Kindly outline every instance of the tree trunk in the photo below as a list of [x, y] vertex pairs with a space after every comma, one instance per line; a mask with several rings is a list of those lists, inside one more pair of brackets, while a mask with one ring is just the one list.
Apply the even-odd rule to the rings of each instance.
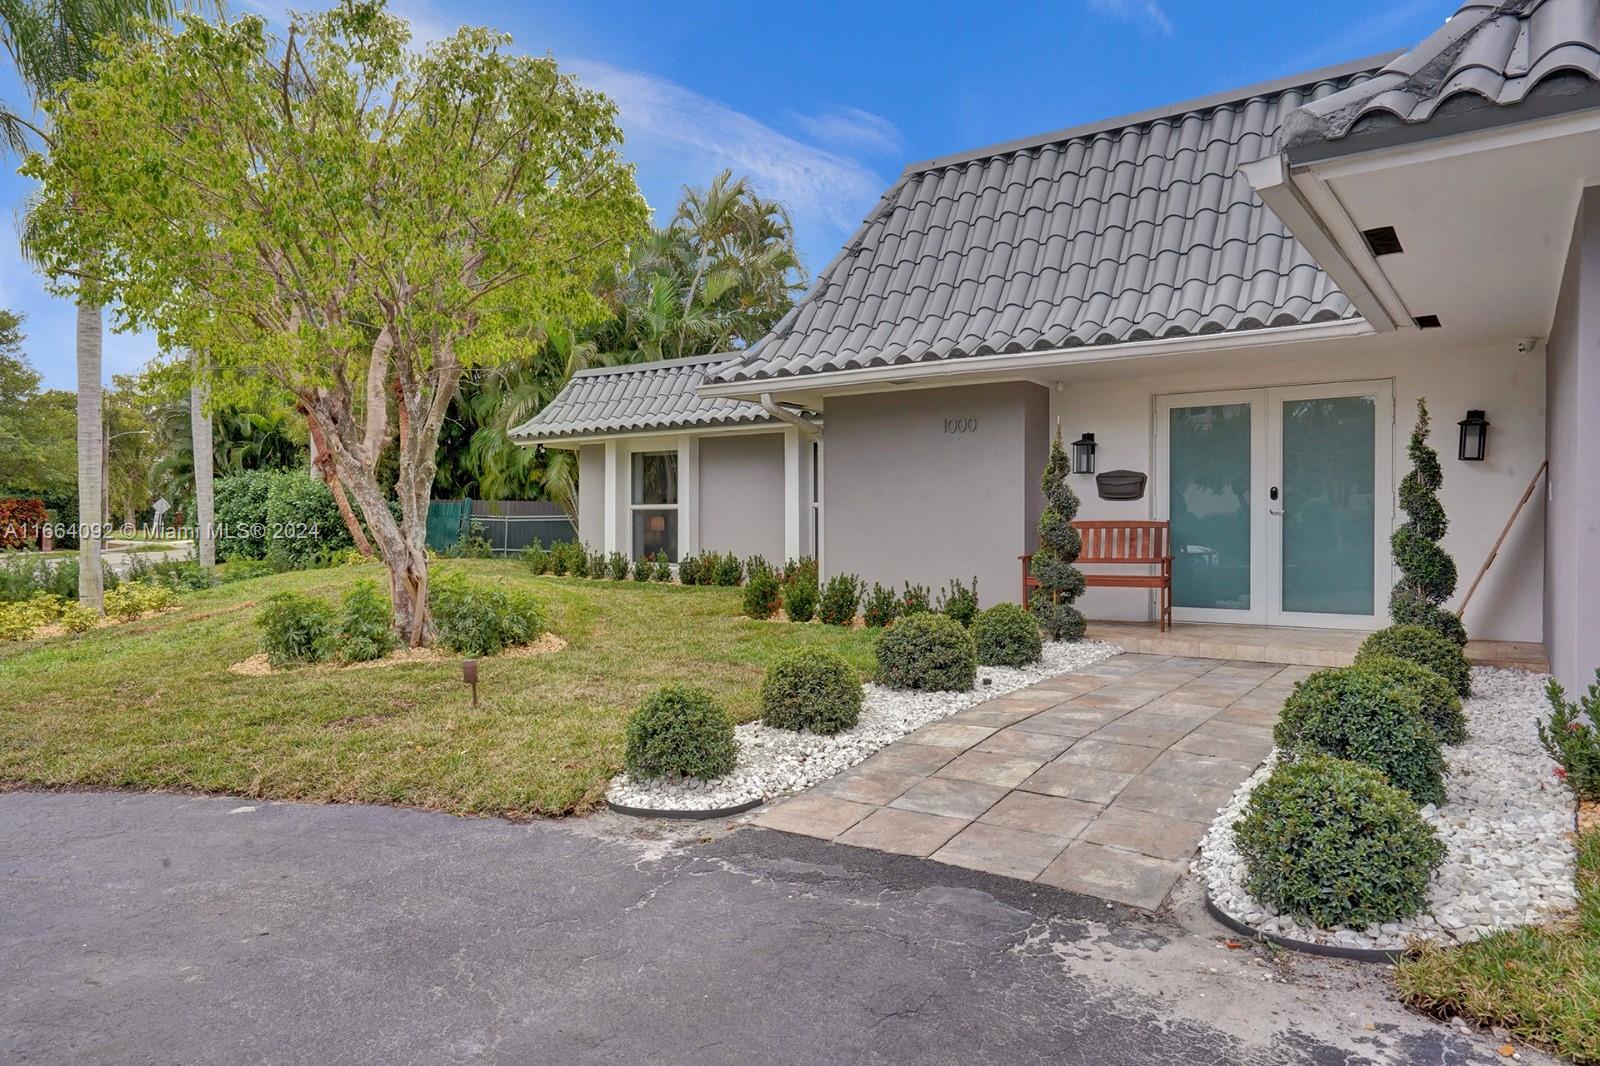
[[77, 449], [79, 524], [79, 599], [82, 604], [103, 612], [103, 582], [101, 558], [100, 519], [103, 495], [102, 358], [102, 308], [81, 301], [77, 307], [76, 342], [77, 378]]
[[211, 416], [205, 411], [206, 391], [200, 379], [201, 369], [197, 362], [194, 369], [195, 375], [190, 391], [192, 449], [196, 492], [197, 552], [200, 566], [209, 572], [216, 564], [214, 501], [214, 474], [213, 453], [214, 445]]
[[321, 479], [327, 484], [356, 549], [364, 556], [371, 558], [373, 550], [358, 519], [352, 509], [347, 496], [335, 469], [333, 458], [322, 441], [322, 432], [315, 419], [307, 414], [310, 457], [312, 466], [311, 476]]

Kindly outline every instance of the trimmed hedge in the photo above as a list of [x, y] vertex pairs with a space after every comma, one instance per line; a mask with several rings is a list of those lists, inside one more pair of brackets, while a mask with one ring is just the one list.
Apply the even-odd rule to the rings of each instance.
[[1244, 815], [1235, 828], [1235, 841], [1247, 867], [1246, 885], [1253, 896], [1297, 918], [1325, 927], [1360, 927], [1407, 918], [1424, 908], [1429, 881], [1443, 860], [1446, 848], [1403, 791], [1387, 785], [1380, 772], [1360, 764], [1323, 756], [1309, 756], [1279, 765], [1252, 793]]
[[1450, 639], [1422, 626], [1414, 625], [1395, 625], [1374, 632], [1363, 642], [1356, 656], [1357, 663], [1377, 657], [1386, 656], [1408, 660], [1433, 670], [1446, 679], [1460, 696], [1470, 696], [1470, 667], [1462, 647]]
[[733, 724], [726, 711], [702, 690], [669, 684], [648, 697], [631, 716], [626, 729], [625, 768], [634, 779], [669, 777], [718, 778], [734, 770], [737, 748]]
[[958, 623], [944, 615], [925, 613], [902, 619], [878, 637], [875, 649], [877, 661], [876, 679], [880, 684], [899, 689], [951, 691], [966, 691], [973, 687], [977, 671], [977, 652], [971, 635]]
[[1417, 803], [1444, 802], [1443, 760], [1437, 735], [1422, 714], [1422, 699], [1406, 687], [1398, 687], [1384, 677], [1355, 668], [1321, 670], [1297, 684], [1285, 704], [1273, 736], [1278, 746], [1293, 755], [1322, 754], [1363, 763], [1385, 774], [1390, 783], [1410, 794]]
[[1042, 656], [1042, 637], [1037, 623], [1029, 613], [1017, 605], [1008, 602], [999, 604], [978, 613], [971, 627], [978, 662], [982, 665], [1018, 667], [1037, 662]]
[[1422, 714], [1432, 727], [1442, 743], [1459, 744], [1467, 739], [1467, 730], [1461, 700], [1450, 682], [1433, 670], [1411, 661], [1390, 656], [1374, 655], [1357, 664], [1360, 670], [1381, 677], [1391, 684], [1407, 689], [1420, 697]]
[[830, 735], [853, 727], [858, 721], [862, 700], [862, 690], [853, 670], [839, 653], [824, 649], [810, 648], [795, 651], [777, 660], [767, 671], [760, 692], [764, 724], [770, 727]]

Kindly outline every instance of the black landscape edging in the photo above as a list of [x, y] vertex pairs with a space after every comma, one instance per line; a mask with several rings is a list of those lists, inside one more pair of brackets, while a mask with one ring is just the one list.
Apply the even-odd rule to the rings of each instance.
[[607, 800], [607, 806], [611, 811], [629, 816], [683, 820], [707, 820], [740, 814], [755, 808], [764, 802], [764, 798], [758, 797], [730, 807], [708, 810], [684, 809], [660, 809], [626, 806]]
[[1405, 949], [1376, 949], [1354, 948], [1322, 944], [1292, 939], [1253, 928], [1225, 913], [1213, 901], [1208, 888], [1204, 894], [1206, 909], [1213, 918], [1234, 932], [1247, 937], [1262, 939], [1284, 948], [1312, 955], [1366, 962], [1392, 964], [1405, 955]]

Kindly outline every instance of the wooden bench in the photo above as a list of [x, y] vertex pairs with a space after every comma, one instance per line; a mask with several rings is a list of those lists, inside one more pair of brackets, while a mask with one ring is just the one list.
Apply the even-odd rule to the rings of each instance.
[[[1171, 585], [1173, 560], [1170, 547], [1170, 527], [1168, 521], [1131, 521], [1085, 520], [1070, 523], [1082, 536], [1083, 548], [1074, 565], [1152, 566], [1157, 572], [1142, 574], [1115, 573], [1107, 574], [1084, 573], [1089, 587], [1150, 588], [1159, 590], [1159, 629], [1164, 633], [1171, 623]], [[1020, 556], [1022, 567], [1024, 604], [1029, 603], [1030, 593], [1040, 585], [1031, 573], [1031, 555]]]

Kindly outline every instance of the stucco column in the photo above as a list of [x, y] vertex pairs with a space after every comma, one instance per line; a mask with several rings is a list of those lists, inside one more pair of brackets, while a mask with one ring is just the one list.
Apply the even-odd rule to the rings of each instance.
[[803, 442], [799, 430], [791, 427], [785, 430], [783, 436], [784, 476], [784, 543], [785, 561], [798, 559], [803, 553], [802, 464], [802, 450]]
[[625, 490], [622, 465], [625, 456], [617, 440], [606, 440], [604, 444], [604, 518], [602, 548], [607, 554], [620, 548], [618, 533], [620, 520], [626, 515], [626, 506], [620, 495]]
[[699, 437], [691, 434], [678, 437], [676, 447], [678, 462], [678, 558], [700, 552], [700, 490]]

